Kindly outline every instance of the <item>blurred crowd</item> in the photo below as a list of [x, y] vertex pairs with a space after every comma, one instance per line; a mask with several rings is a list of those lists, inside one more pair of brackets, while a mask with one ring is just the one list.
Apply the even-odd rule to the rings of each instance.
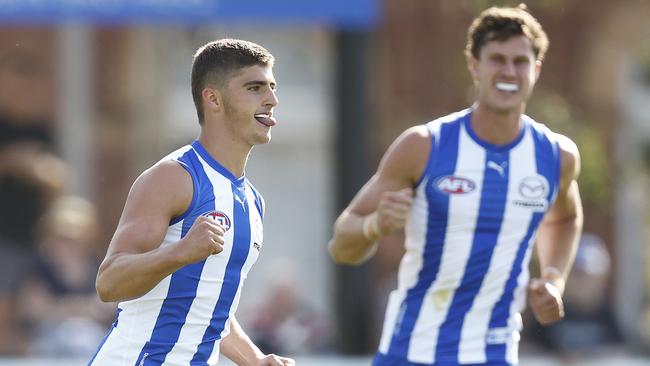
[[0, 117], [0, 249], [0, 354], [11, 356], [31, 355], [44, 356], [72, 356], [86, 355], [94, 349], [103, 336], [112, 317], [114, 305], [100, 303], [94, 289], [94, 279], [100, 258], [97, 248], [98, 221], [95, 207], [86, 199], [69, 194], [67, 183], [69, 169], [61, 158], [57, 156], [51, 132], [44, 123], [21, 119], [9, 114]]
[[247, 326], [247, 331], [254, 342], [264, 353], [286, 354], [296, 356], [333, 352], [332, 333], [331, 322], [320, 312], [308, 303], [304, 295], [303, 286], [299, 272], [295, 263], [290, 258], [274, 261], [268, 271], [270, 275], [265, 277], [267, 282], [266, 290], [253, 309], [244, 310], [242, 316]]

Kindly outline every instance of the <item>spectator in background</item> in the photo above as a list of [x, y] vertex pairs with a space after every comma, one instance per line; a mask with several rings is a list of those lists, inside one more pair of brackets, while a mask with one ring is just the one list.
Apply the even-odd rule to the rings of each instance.
[[79, 356], [88, 357], [94, 352], [96, 345], [103, 337], [113, 315], [113, 305], [101, 303], [94, 289], [94, 277], [99, 264], [99, 259], [95, 257], [93, 245], [96, 238], [98, 222], [95, 209], [91, 203], [81, 198], [69, 196], [60, 198], [53, 203], [39, 223], [38, 230], [38, 257], [36, 264], [23, 280], [17, 294], [17, 320], [22, 329], [27, 330], [32, 339], [31, 345], [28, 350], [29, 354], [43, 356]]
[[250, 313], [256, 315], [250, 319], [250, 329], [251, 337], [261, 350], [266, 353], [303, 355], [326, 352], [330, 344], [330, 336], [326, 321], [323, 316], [307, 303], [303, 295], [301, 288], [300, 278], [293, 263], [286, 261], [276, 261], [268, 272], [273, 274], [269, 281], [268, 290], [263, 301], [258, 306], [257, 310]]
[[17, 286], [17, 282], [25, 273], [25, 269], [29, 268], [36, 254], [34, 233], [36, 229], [36, 224], [52, 201], [62, 194], [66, 183], [66, 167], [62, 160], [48, 152], [40, 144], [23, 142], [6, 145], [0, 148], [0, 250], [1, 254], [0, 259], [0, 354], [7, 355], [22, 354], [25, 350], [21, 329], [13, 329], [15, 304], [13, 299]]
[[62, 194], [67, 183], [66, 179], [67, 169], [65, 163], [59, 158], [48, 151], [39, 143], [21, 142], [3, 146], [0, 150], [0, 203], [0, 241], [13, 243], [21, 246], [34, 242], [35, 224], [51, 202]]
[[621, 336], [606, 296], [607, 290], [607, 285], [611, 272], [611, 263], [609, 254], [603, 241], [598, 237], [592, 234], [584, 234], [581, 239], [571, 275], [568, 279], [565, 296], [565, 309], [566, 313], [564, 321], [547, 327], [538, 327], [532, 332], [546, 348], [559, 352], [562, 357], [578, 357], [592, 354], [597, 351], [608, 351], [607, 346], [615, 345], [621, 341]]

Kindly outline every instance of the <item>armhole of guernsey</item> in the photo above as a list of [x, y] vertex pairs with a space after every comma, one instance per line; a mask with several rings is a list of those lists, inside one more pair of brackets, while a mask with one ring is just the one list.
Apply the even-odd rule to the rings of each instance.
[[198, 185], [198, 181], [194, 173], [190, 167], [185, 163], [176, 159], [172, 160], [176, 162], [187, 171], [190, 176], [192, 180], [193, 186], [193, 190], [192, 199], [189, 206], [182, 214], [178, 216], [173, 218], [170, 222], [170, 226], [175, 224], [186, 218], [191, 211], [193, 210], [195, 205], [196, 205], [197, 197], [199, 189]]
[[559, 192], [561, 186], [562, 174], [562, 151], [559, 144], [559, 142], [556, 138], [552, 143], [553, 148], [557, 166], [556, 171], [556, 177], [555, 188], [552, 196], [550, 202], [551, 203], [555, 202], [555, 200]]
[[425, 125], [429, 131], [431, 144], [430, 149], [425, 168], [421, 176], [415, 184], [414, 188], [416, 188], [424, 181], [427, 176], [429, 176], [435, 162], [435, 155], [436, 157], [435, 151], [437, 147], [436, 145], [437, 141], [436, 135], [439, 130], [437, 127], [433, 126], [433, 121]]

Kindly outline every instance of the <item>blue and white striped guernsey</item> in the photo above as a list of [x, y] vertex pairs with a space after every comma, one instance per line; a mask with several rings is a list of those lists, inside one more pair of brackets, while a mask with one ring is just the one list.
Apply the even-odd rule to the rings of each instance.
[[237, 308], [243, 283], [251, 267], [257, 259], [263, 236], [262, 220], [264, 209], [263, 199], [246, 178], [237, 178], [211, 157], [197, 140], [163, 158], [175, 160], [189, 172], [193, 180], [194, 194], [189, 209], [181, 216], [172, 220], [161, 246], [169, 245], [184, 237], [198, 216], [207, 215], [221, 221], [226, 229], [224, 251], [198, 263], [187, 265], [164, 279], [149, 292], [138, 299], [118, 303], [118, 316], [110, 332], [89, 364], [94, 366], [105, 365], [115, 366], [194, 365], [215, 365], [218, 359], [220, 340], [229, 333], [229, 319]]
[[405, 253], [399, 268], [398, 287], [389, 297], [381, 341], [374, 365], [463, 365], [468, 364], [509, 365], [518, 363], [517, 351], [521, 326], [520, 312], [525, 305], [526, 288], [529, 278], [528, 266], [536, 231], [543, 216], [553, 202], [557, 193], [560, 173], [560, 155], [555, 133], [524, 115], [521, 132], [513, 142], [504, 146], [496, 146], [480, 140], [470, 128], [471, 108], [433, 121], [427, 124], [432, 137], [432, 146], [425, 172], [418, 184], [406, 227]]

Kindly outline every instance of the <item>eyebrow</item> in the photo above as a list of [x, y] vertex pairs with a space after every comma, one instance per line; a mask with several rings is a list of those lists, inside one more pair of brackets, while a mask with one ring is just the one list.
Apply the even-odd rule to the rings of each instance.
[[[487, 57], [492, 59], [501, 58], [508, 58], [505, 53], [497, 52], [489, 54], [488, 53]], [[524, 59], [528, 60], [528, 55], [518, 54], [511, 57], [515, 60], [520, 60]]]
[[254, 81], [249, 81], [243, 84], [244, 87], [253, 86], [261, 86], [270, 85], [272, 88], [276, 87], [276, 83], [274, 82], [270, 82], [259, 80], [252, 80]]

